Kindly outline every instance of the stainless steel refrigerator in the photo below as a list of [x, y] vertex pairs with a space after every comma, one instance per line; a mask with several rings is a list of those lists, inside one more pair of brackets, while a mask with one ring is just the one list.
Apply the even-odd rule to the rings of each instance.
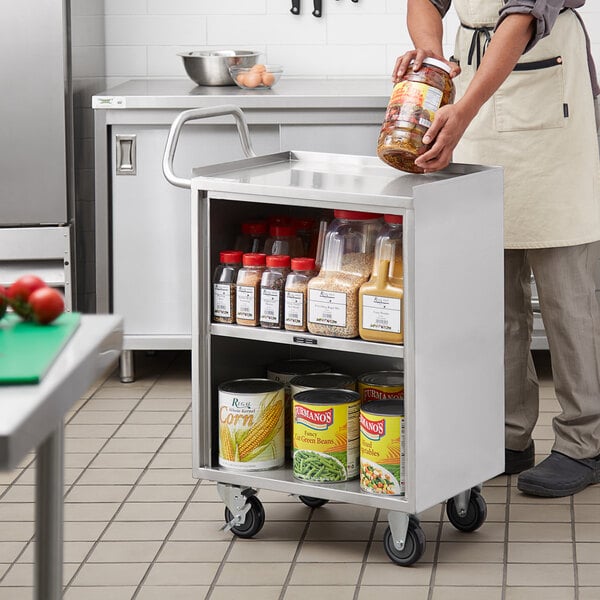
[[0, 22], [0, 68], [2, 87], [0, 102], [0, 283], [6, 285], [24, 272], [35, 272], [52, 285], [64, 289], [68, 308], [72, 302], [72, 272], [71, 248], [73, 241], [74, 193], [72, 159], [73, 135], [70, 64], [70, 0], [37, 0], [33, 2], [11, 2], [3, 0]]

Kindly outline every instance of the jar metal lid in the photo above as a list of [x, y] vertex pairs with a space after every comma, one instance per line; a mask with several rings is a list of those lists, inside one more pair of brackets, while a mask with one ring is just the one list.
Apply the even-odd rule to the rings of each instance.
[[425, 64], [431, 66], [437, 67], [443, 70], [447, 73], [450, 74], [450, 68], [447, 64], [440, 60], [430, 57], [426, 57], [428, 58], [423, 59], [423, 64]]

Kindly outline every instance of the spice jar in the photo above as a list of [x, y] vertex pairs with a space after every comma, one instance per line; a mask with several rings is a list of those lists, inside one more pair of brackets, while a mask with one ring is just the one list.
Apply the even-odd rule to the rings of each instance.
[[307, 331], [306, 311], [308, 283], [315, 275], [315, 258], [295, 258], [291, 260], [291, 267], [292, 271], [287, 277], [285, 285], [285, 319], [284, 324], [286, 330], [303, 332]]
[[291, 225], [274, 224], [269, 227], [269, 236], [265, 242], [264, 251], [265, 255], [286, 255], [292, 257], [297, 257], [302, 255], [302, 241], [296, 235], [295, 228]]
[[242, 265], [242, 252], [233, 250], [220, 251], [220, 263], [215, 270], [213, 278], [213, 319], [215, 322], [231, 324], [235, 322], [235, 315], [236, 281], [238, 272]]
[[368, 282], [361, 286], [359, 294], [359, 303], [360, 321], [359, 333], [361, 338], [370, 341], [400, 344], [404, 342], [403, 311], [403, 269], [402, 246], [402, 215], [384, 215], [385, 224], [376, 242], [375, 255], [371, 277]]
[[377, 145], [377, 154], [384, 162], [397, 169], [413, 173], [425, 172], [414, 164], [415, 159], [427, 150], [428, 146], [423, 143], [423, 137], [433, 121], [435, 113], [440, 107], [453, 102], [455, 91], [449, 68], [444, 62], [433, 58], [425, 58], [420, 69], [414, 72], [411, 63], [402, 80], [395, 85], [389, 102]]
[[260, 323], [261, 327], [276, 329], [283, 329], [284, 307], [283, 296], [286, 278], [290, 271], [290, 257], [286, 255], [274, 255], [266, 257], [266, 270], [262, 273], [260, 289]]
[[265, 269], [266, 261], [266, 255], [258, 253], [247, 253], [243, 255], [242, 262], [243, 266], [238, 272], [236, 287], [236, 323], [240, 325], [253, 326], [259, 326], [259, 315], [260, 286], [262, 274]]
[[264, 221], [250, 221], [242, 223], [241, 232], [238, 236], [235, 243], [235, 249], [240, 250], [245, 253], [258, 253], [262, 252], [267, 236], [267, 223]]
[[307, 322], [308, 330], [314, 334], [346, 338], [358, 337], [359, 323], [358, 293], [360, 286], [370, 277], [375, 241], [383, 223], [381, 215], [356, 211], [336, 210], [325, 239], [323, 259], [319, 275], [308, 282], [308, 311]]
[[302, 244], [302, 252], [300, 256], [307, 257], [315, 257], [316, 253], [317, 239], [316, 233], [317, 233], [315, 220], [311, 218], [296, 218], [291, 222], [296, 231], [296, 235], [300, 240]]

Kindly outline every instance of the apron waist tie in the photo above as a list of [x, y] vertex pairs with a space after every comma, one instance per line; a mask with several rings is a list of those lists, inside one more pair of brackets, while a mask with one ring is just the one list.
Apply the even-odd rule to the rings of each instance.
[[476, 50], [476, 69], [479, 68], [481, 60], [489, 43], [491, 40], [491, 33], [495, 27], [479, 26], [481, 27], [472, 27], [461, 23], [461, 26], [466, 29], [473, 31], [471, 42], [468, 54], [468, 65], [472, 65], [474, 56]]

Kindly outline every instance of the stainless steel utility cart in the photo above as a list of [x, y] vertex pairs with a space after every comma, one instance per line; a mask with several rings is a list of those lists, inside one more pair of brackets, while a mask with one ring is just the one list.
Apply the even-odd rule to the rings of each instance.
[[[227, 527], [240, 537], [251, 537], [262, 528], [266, 515], [256, 493], [262, 488], [296, 495], [310, 507], [334, 500], [389, 510], [384, 546], [391, 560], [404, 566], [421, 558], [426, 543], [417, 514], [445, 500], [449, 520], [462, 531], [476, 530], [486, 519], [486, 505], [481, 495], [481, 483], [499, 474], [504, 469], [503, 346], [503, 185], [501, 169], [470, 165], [452, 165], [441, 173], [426, 175], [403, 174], [370, 157], [290, 151], [254, 157], [242, 112], [234, 106], [184, 111], [172, 125], [162, 167], [171, 184], [191, 188], [192, 286], [192, 346], [193, 476], [217, 482], [224, 503]], [[343, 209], [404, 215], [405, 344], [401, 346], [257, 328], [211, 323], [211, 279], [220, 251], [231, 244], [240, 223], [257, 215], [312, 213], [325, 209]], [[329, 361], [336, 368], [353, 375], [372, 370], [403, 370], [405, 375], [405, 437], [406, 496], [381, 496], [361, 492], [358, 481], [336, 484], [317, 484], [294, 479], [290, 465], [275, 470], [247, 472], [232, 471], [218, 466], [217, 385], [229, 379], [264, 376], [268, 365], [283, 358], [310, 358]], [[247, 159], [194, 169], [191, 181], [174, 175], [172, 165], [181, 127], [189, 120], [231, 113], [236, 119]]]

